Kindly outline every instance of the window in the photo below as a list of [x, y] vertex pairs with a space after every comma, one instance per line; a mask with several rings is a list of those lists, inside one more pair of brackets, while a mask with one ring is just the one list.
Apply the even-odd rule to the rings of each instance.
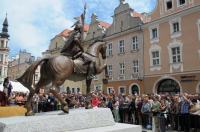
[[125, 71], [125, 67], [124, 63], [120, 63], [120, 75], [124, 75]]
[[109, 77], [112, 77], [112, 65], [108, 65], [108, 73]]
[[66, 90], [67, 93], [71, 93], [71, 91], [69, 87], [67, 87]]
[[107, 93], [109, 94], [113, 93], [113, 88], [109, 88], [111, 87], [107, 88]]
[[75, 93], [75, 88], [72, 88], [72, 93]]
[[153, 28], [152, 31], [152, 39], [156, 39], [158, 36], [157, 28]]
[[4, 47], [8, 48], [8, 41], [6, 41], [6, 46]]
[[108, 55], [106, 56], [112, 56], [112, 43], [108, 44], [108, 53], [107, 51]]
[[125, 88], [126, 87], [119, 87], [119, 94], [125, 94], [126, 93]]
[[124, 40], [120, 40], [119, 43], [119, 53], [124, 53]]
[[180, 48], [181, 47], [175, 47], [171, 49], [172, 51], [172, 63], [180, 63], [181, 61]]
[[187, 2], [184, 0], [178, 0], [177, 3], [177, 5], [178, 7], [185, 4]]
[[180, 37], [182, 33], [181, 32], [181, 18], [180, 17], [170, 20], [169, 24], [170, 22], [170, 28], [171, 38], [175, 38]]
[[154, 44], [159, 42], [159, 25], [157, 24], [158, 25], [153, 25], [149, 27], [150, 41], [151, 44]]
[[1, 48], [5, 47], [4, 46], [4, 42], [5, 41], [1, 40]]
[[38, 74], [35, 74], [35, 80], [38, 80]]
[[0, 62], [3, 62], [3, 54], [0, 54]]
[[139, 64], [138, 60], [134, 60], [133, 63], [133, 71], [134, 73], [138, 73], [139, 71]]
[[173, 33], [179, 32], [180, 30], [179, 26], [179, 22], [175, 22], [174, 24], [173, 22]]
[[102, 85], [98, 85], [100, 84], [96, 85], [95, 86], [95, 90], [97, 91], [102, 90]]
[[4, 67], [4, 76], [7, 76], [7, 69], [8, 68]]
[[136, 36], [135, 35], [132, 39], [132, 47], [133, 45], [132, 49], [134, 50], [137, 50], [138, 48], [138, 37]]
[[80, 88], [77, 88], [77, 93], [80, 93]]
[[172, 9], [173, 6], [172, 1], [173, 0], [166, 0], [166, 10], [168, 10]]
[[5, 55], [5, 63], [9, 62], [8, 61], [8, 55]]
[[155, 66], [160, 65], [160, 62], [159, 51], [153, 51], [152, 54], [152, 65]]

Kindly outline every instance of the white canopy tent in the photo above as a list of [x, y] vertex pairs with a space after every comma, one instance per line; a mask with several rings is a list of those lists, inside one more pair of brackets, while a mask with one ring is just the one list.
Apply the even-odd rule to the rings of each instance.
[[[27, 93], [28, 92], [29, 94], [29, 90], [20, 83], [18, 82], [10, 81], [13, 88], [12, 91], [15, 92], [20, 92]], [[3, 84], [0, 84], [0, 91], [3, 91]]]

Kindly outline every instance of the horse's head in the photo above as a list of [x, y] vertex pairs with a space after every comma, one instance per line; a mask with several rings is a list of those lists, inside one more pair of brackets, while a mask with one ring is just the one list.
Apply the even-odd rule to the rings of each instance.
[[106, 49], [107, 47], [105, 43], [101, 45], [103, 46], [100, 48], [100, 52], [102, 56], [102, 59], [106, 59]]
[[102, 56], [102, 59], [106, 59], [106, 46], [105, 42], [102, 42], [99, 41], [95, 42], [88, 47], [87, 52], [88, 53], [98, 58], [99, 56], [99, 52]]

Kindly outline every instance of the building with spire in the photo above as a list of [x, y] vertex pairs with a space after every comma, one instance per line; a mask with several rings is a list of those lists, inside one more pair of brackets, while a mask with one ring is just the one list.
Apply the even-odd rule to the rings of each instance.
[[9, 51], [8, 44], [9, 38], [8, 29], [8, 25], [7, 14], [6, 17], [3, 23], [3, 27], [1, 32], [0, 35], [0, 82], [1, 84], [6, 76], [7, 78], [8, 64], [8, 57]]

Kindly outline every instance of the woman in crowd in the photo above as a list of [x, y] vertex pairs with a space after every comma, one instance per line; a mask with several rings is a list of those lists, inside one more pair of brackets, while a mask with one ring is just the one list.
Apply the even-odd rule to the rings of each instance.
[[113, 113], [115, 122], [119, 122], [120, 121], [119, 112], [119, 104], [118, 97], [115, 97], [114, 101], [113, 102]]

